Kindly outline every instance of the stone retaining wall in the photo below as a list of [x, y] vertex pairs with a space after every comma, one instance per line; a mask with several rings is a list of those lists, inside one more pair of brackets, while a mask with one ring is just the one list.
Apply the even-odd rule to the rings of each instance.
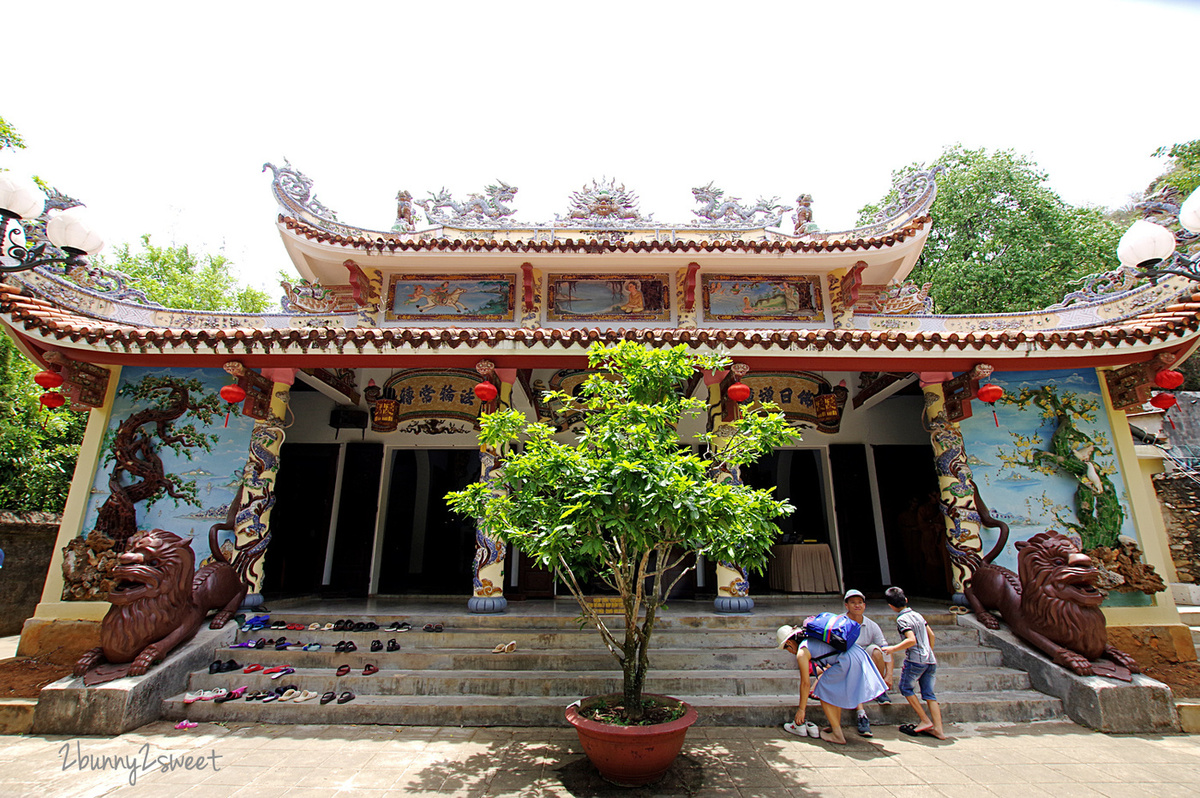
[[58, 532], [59, 520], [57, 516], [40, 513], [25, 517], [0, 512], [0, 548], [4, 553], [3, 565], [0, 569], [0, 636], [19, 635], [25, 620], [33, 616], [42, 593]]
[[1170, 552], [1175, 567], [1177, 582], [1200, 585], [1200, 484], [1193, 478], [1181, 472], [1155, 475], [1153, 480], [1162, 510], [1163, 518], [1167, 529]]

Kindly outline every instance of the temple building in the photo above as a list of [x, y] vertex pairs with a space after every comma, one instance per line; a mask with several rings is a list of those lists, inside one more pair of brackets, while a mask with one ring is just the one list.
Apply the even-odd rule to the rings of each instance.
[[550, 600], [558, 593], [553, 575], [449, 512], [442, 497], [497, 467], [496, 452], [480, 451], [476, 428], [481, 411], [511, 405], [569, 436], [580, 419], [542, 399], [545, 388], [569, 392], [585, 378], [587, 347], [624, 340], [724, 353], [734, 361], [728, 373], [697, 373], [688, 390], [708, 400], [708, 417], [680, 427], [681, 443], [700, 447], [694, 435], [726, 425], [755, 402], [775, 402], [802, 437], [734, 476], [795, 503], [767, 574], [747, 574], [731, 563], [701, 562], [680, 589], [687, 597], [713, 598], [715, 611], [744, 611], [762, 593], [835, 593], [852, 586], [871, 593], [897, 583], [913, 595], [948, 599], [962, 593], [963, 559], [989, 552], [1008, 526], [997, 562], [1015, 568], [1015, 543], [1051, 528], [1066, 534], [1102, 566], [1109, 626], [1177, 626], [1180, 621], [1168, 590], [1174, 568], [1149, 477], [1161, 467], [1151, 448], [1134, 443], [1125, 413], [1150, 401], [1155, 380], [1200, 342], [1200, 296], [1184, 276], [1145, 282], [1119, 272], [1091, 282], [1053, 307], [1012, 314], [936, 316], [926, 287], [907, 282], [930, 232], [936, 177], [919, 172], [898, 185], [897, 201], [862, 228], [830, 232], [817, 228], [807, 194], [788, 206], [770, 198], [744, 205], [711, 185], [691, 189], [698, 206], [688, 222], [661, 222], [642, 212], [637, 195], [615, 181], [595, 181], [571, 195], [554, 221], [518, 221], [515, 188], [501, 182], [459, 201], [444, 191], [419, 201], [401, 190], [392, 230], [349, 226], [316, 200], [311, 181], [293, 167], [268, 165], [279, 210], [275, 223], [298, 277], [284, 287], [280, 311], [262, 314], [176, 310], [155, 306], [122, 278], [81, 264], [13, 272], [0, 281], [0, 320], [25, 353], [64, 379], [61, 394], [91, 417], [36, 621], [98, 620], [108, 607], [106, 565], [138, 529], [162, 528], [191, 539], [198, 563], [211, 557], [210, 536], [252, 585], [251, 603], [275, 596], [461, 596], [474, 612], [521, 612], [514, 600]]

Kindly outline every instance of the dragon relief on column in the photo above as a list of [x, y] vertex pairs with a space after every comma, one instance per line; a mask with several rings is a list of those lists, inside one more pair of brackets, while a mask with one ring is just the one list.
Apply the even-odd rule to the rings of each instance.
[[281, 419], [272, 416], [265, 422], [256, 424], [251, 434], [248, 458], [244, 472], [243, 482], [233, 506], [237, 507], [233, 528], [247, 537], [244, 541], [234, 543], [235, 553], [232, 565], [242, 579], [253, 585], [259, 577], [256, 567], [269, 546], [271, 535], [265, 519], [275, 502], [273, 487], [278, 460], [272, 449], [278, 451], [285, 437]]
[[[480, 576], [482, 570], [503, 560], [507, 551], [504, 543], [491, 537], [476, 523], [476, 548], [473, 563], [473, 594], [477, 597], [491, 597], [503, 594], [503, 587], [493, 584], [491, 580]], [[481, 455], [481, 469], [484, 482], [492, 486], [493, 492], [497, 490], [494, 486], [502, 466], [502, 459], [492, 452], [484, 451]]]

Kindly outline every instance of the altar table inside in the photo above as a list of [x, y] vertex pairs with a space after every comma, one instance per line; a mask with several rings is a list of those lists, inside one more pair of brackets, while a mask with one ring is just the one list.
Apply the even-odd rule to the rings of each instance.
[[840, 588], [830, 546], [823, 544], [782, 544], [773, 546], [767, 572], [770, 589], [788, 592], [823, 593], [838, 593]]

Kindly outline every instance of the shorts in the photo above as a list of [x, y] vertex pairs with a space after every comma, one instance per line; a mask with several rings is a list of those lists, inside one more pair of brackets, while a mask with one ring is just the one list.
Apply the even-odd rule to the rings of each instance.
[[915, 694], [914, 683], [919, 683], [922, 699], [928, 701], [936, 701], [934, 689], [935, 676], [937, 667], [937, 663], [916, 663], [906, 659], [903, 665], [899, 683], [899, 690], [902, 696], [908, 697]]

